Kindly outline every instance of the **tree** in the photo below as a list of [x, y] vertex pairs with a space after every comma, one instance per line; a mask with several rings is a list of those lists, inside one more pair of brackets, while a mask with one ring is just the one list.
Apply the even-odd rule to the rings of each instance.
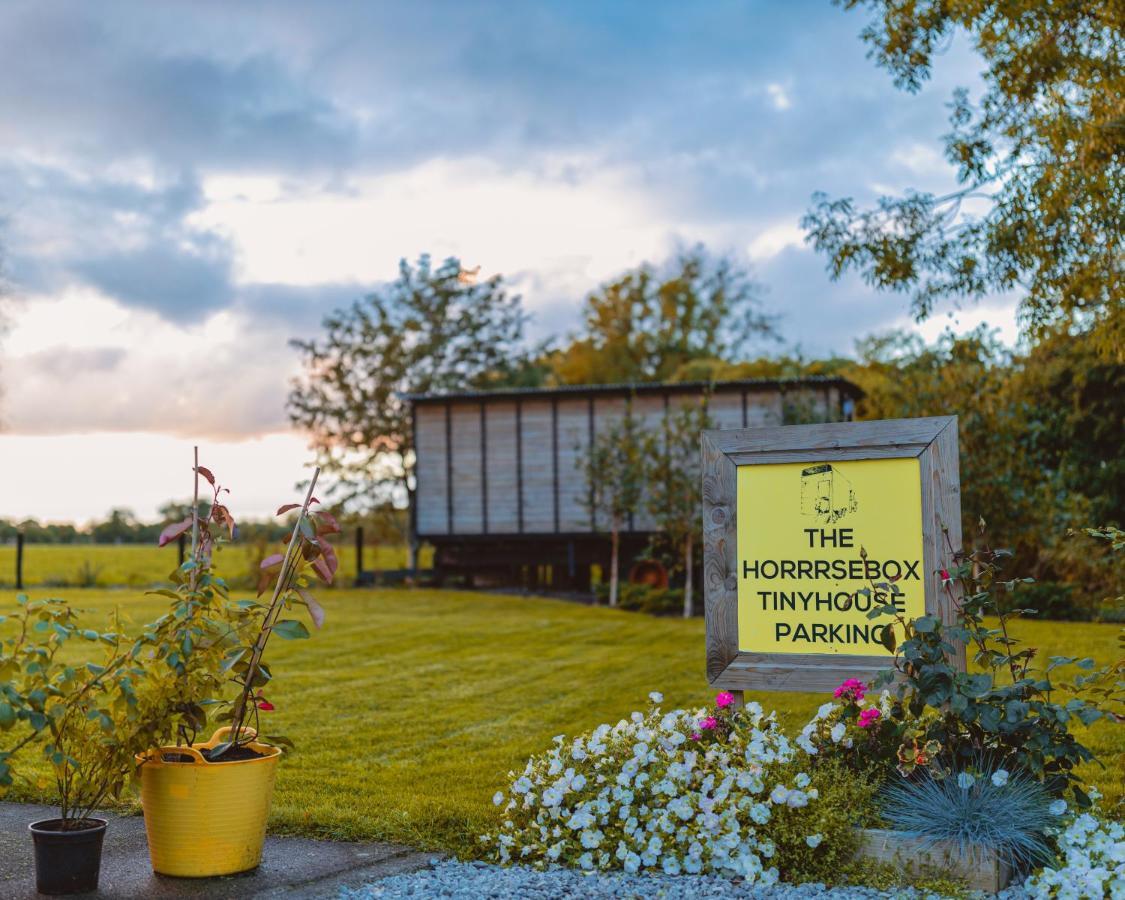
[[684, 591], [683, 614], [686, 619], [694, 615], [693, 590], [694, 566], [694, 549], [701, 530], [702, 496], [700, 461], [700, 436], [702, 431], [713, 426], [705, 401], [694, 405], [685, 405], [663, 417], [659, 431], [647, 436], [645, 443], [647, 502], [649, 511], [661, 532], [657, 540], [667, 543], [680, 562], [676, 567], [684, 572]]
[[815, 247], [828, 255], [833, 277], [855, 268], [876, 288], [911, 293], [914, 316], [924, 320], [942, 298], [975, 299], [992, 292], [1024, 291], [1019, 314], [1035, 338], [1053, 330], [1096, 328], [1103, 354], [1125, 355], [1124, 271], [1125, 267], [1125, 7], [1120, 1], [1043, 3], [1039, 0], [836, 0], [847, 9], [868, 8], [876, 15], [862, 34], [878, 64], [890, 70], [897, 86], [915, 93], [929, 77], [934, 60], [957, 30], [966, 33], [985, 62], [983, 94], [974, 102], [965, 88], [954, 93], [944, 155], [957, 169], [958, 188], [943, 196], [917, 192], [880, 199], [874, 209], [858, 210], [851, 198], [831, 200], [820, 194], [802, 223]]
[[737, 356], [753, 336], [772, 336], [772, 320], [759, 311], [760, 287], [730, 259], [713, 259], [699, 246], [681, 255], [662, 270], [646, 263], [592, 292], [586, 299], [583, 328], [568, 347], [549, 356], [549, 364], [556, 379], [565, 384], [658, 382], [670, 380], [681, 367], [694, 360], [709, 359], [729, 360]]
[[644, 439], [631, 412], [627, 411], [622, 419], [599, 431], [594, 440], [586, 449], [582, 464], [588, 499], [586, 503], [596, 525], [599, 519], [608, 523], [611, 540], [610, 584], [609, 605], [615, 607], [618, 599], [620, 533], [627, 516], [636, 510], [640, 503], [646, 474], [643, 456]]
[[408, 395], [536, 383], [542, 376], [522, 343], [526, 318], [519, 295], [508, 295], [499, 276], [478, 284], [463, 275], [460, 263], [451, 258], [435, 269], [425, 254], [413, 266], [402, 260], [397, 281], [324, 319], [322, 337], [291, 341], [303, 357], [304, 374], [294, 381], [287, 405], [292, 423], [308, 432], [322, 470], [336, 479], [335, 491], [340, 501], [354, 509], [368, 509], [391, 503], [400, 506], [414, 493], [414, 449], [410, 423]]
[[140, 524], [132, 510], [125, 508], [114, 508], [110, 512], [106, 521], [92, 525], [90, 533], [95, 543], [120, 543], [132, 541]]
[[[1120, 423], [1125, 417], [1125, 368], [1099, 356], [1096, 337], [1050, 336], [1022, 355], [1012, 355], [985, 327], [959, 338], [948, 333], [928, 347], [915, 335], [896, 333], [868, 338], [857, 345], [860, 362], [843, 373], [867, 392], [857, 407], [860, 418], [892, 418], [958, 414], [963, 520], [971, 524], [985, 518], [991, 538], [1014, 551], [1013, 569], [1028, 572], [1041, 582], [1038, 591], [1077, 591], [1077, 597], [1058, 599], [1057, 606], [1068, 608], [1120, 589], [1121, 578], [1108, 554], [1066, 537], [1090, 523], [1117, 524], [1125, 507], [1125, 467], [1120, 454]], [[964, 528], [966, 546], [971, 548], [977, 528]]]

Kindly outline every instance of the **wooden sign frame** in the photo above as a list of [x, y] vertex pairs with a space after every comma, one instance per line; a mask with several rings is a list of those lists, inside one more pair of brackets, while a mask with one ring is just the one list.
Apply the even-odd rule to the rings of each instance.
[[[708, 680], [713, 687], [729, 690], [830, 691], [848, 677], [866, 680], [889, 667], [891, 658], [866, 655], [750, 653], [739, 649], [736, 469], [741, 466], [775, 463], [813, 463], [917, 457], [920, 469], [925, 611], [951, 625], [955, 619], [954, 603], [943, 588], [938, 570], [951, 562], [945, 534], [954, 549], [961, 548], [959, 464], [956, 415], [940, 417], [706, 431], [702, 434], [703, 566]], [[964, 647], [960, 646], [949, 662], [960, 671], [965, 671]]]

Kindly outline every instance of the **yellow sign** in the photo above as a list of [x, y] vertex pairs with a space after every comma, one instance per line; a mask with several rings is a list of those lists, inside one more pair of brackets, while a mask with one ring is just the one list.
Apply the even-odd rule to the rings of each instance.
[[[890, 655], [881, 642], [882, 629], [892, 620], [886, 615], [871, 620], [866, 615], [878, 602], [894, 602], [908, 620], [925, 614], [920, 468], [916, 457], [879, 460], [743, 465], [737, 468], [738, 615], [739, 649], [751, 653]], [[902, 596], [878, 597], [856, 593], [864, 587], [875, 593], [872, 583], [894, 583]]]

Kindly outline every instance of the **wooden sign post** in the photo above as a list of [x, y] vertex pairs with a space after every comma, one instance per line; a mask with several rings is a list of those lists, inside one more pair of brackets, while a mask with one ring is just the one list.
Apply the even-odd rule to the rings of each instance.
[[[956, 614], [938, 571], [952, 563], [949, 547], [960, 548], [960, 499], [956, 416], [945, 417], [706, 431], [702, 439], [704, 571], [708, 681], [724, 690], [830, 691], [850, 676], [866, 681], [889, 666], [894, 656], [881, 641], [890, 617], [867, 617], [874, 603], [893, 602], [908, 620], [930, 613], [951, 624]], [[893, 584], [896, 590], [875, 598], [872, 584]], [[950, 662], [964, 671], [963, 647]]]

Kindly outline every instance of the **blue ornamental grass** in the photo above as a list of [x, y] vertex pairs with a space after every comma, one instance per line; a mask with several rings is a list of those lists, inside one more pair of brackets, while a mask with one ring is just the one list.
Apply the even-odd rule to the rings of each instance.
[[1055, 857], [1045, 831], [1058, 820], [1048, 809], [1053, 799], [1040, 783], [1021, 772], [1012, 773], [998, 784], [992, 780], [998, 768], [979, 765], [979, 775], [955, 774], [939, 777], [928, 771], [909, 779], [904, 778], [881, 791], [880, 802], [882, 817], [895, 829], [922, 840], [928, 848], [941, 840], [957, 845], [962, 855], [978, 860], [983, 852], [993, 851], [1019, 871], [1047, 863]]

